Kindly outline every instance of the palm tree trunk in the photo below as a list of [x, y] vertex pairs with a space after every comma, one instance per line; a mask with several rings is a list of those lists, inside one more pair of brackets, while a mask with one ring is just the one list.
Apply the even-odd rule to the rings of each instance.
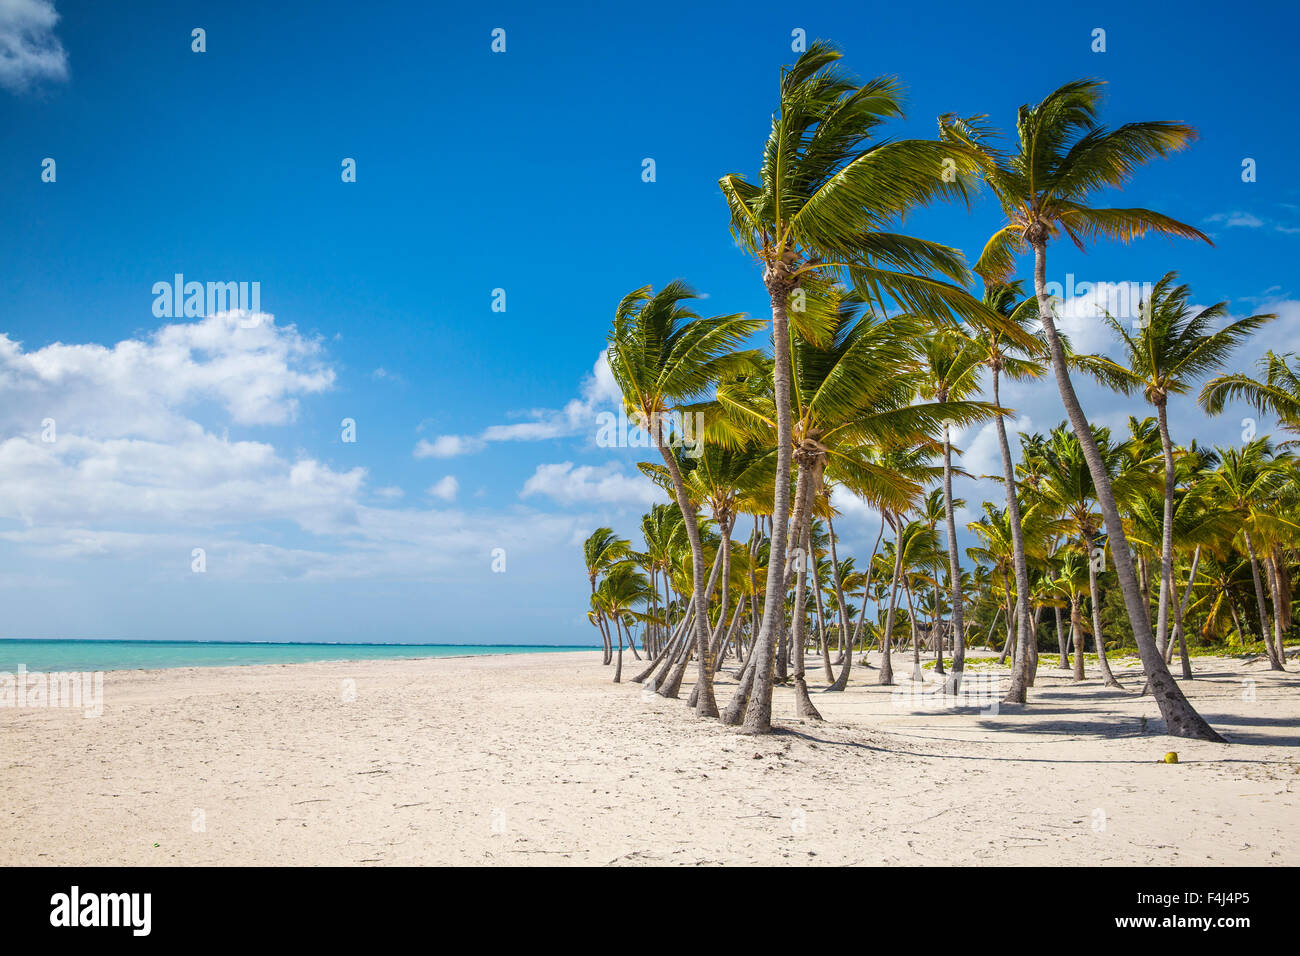
[[[1007, 501], [1007, 512], [1012, 538], [1012, 556], [1016, 587], [1016, 608], [1014, 616], [1017, 640], [1010, 687], [1004, 701], [1008, 703], [1025, 703], [1028, 680], [1028, 664], [1029, 626], [1028, 597], [1030, 593], [1021, 514], [1009, 444], [1003, 416], [999, 415], [995, 419], [1004, 474], [1004, 488]], [[1000, 393], [999, 388], [1000, 370], [995, 366], [991, 372], [993, 402], [1000, 407]]]
[[829, 642], [823, 597], [817, 572], [818, 560], [813, 548], [811, 537], [811, 520], [805, 529], [804, 540], [804, 546], [810, 557], [812, 572], [812, 589], [815, 600], [815, 608], [818, 625], [817, 632], [818, 644], [820, 649], [823, 668], [828, 683], [833, 680], [833, 673], [829, 666]]
[[1053, 320], [1046, 278], [1046, 237], [1034, 237], [1031, 242], [1035, 258], [1034, 281], [1042, 326], [1048, 341], [1055, 378], [1072, 427], [1082, 446], [1094, 483], [1109, 538], [1119, 584], [1145, 672], [1170, 735], [1222, 742], [1221, 738], [1191, 706], [1170, 674], [1156, 645], [1136, 577], [1131, 554], [1111, 485], [1088, 421], [1080, 405], [1068, 373], [1063, 346]]
[[1181, 667], [1183, 678], [1189, 680], [1194, 678], [1190, 663], [1184, 631], [1184, 618], [1186, 607], [1191, 595], [1198, 568], [1201, 548], [1199, 544], [1195, 551], [1188, 582], [1184, 593], [1177, 606], [1174, 627], [1174, 636], [1179, 646]]
[[920, 655], [920, 643], [918, 638], [917, 621], [909, 579], [904, 575], [903, 584], [909, 615], [909, 629], [911, 636], [913, 665], [912, 680], [916, 682], [924, 682], [924, 677]]
[[791, 464], [792, 457], [790, 391], [791, 370], [787, 302], [792, 283], [785, 262], [770, 263], [765, 278], [771, 304], [774, 363], [773, 377], [777, 424], [775, 437], [777, 456], [772, 519], [773, 533], [770, 545], [769, 570], [765, 598], [763, 624], [752, 653], [756, 659], [752, 690], [745, 697], [739, 689], [733, 703], [739, 703], [738, 709], [728, 708], [729, 724], [743, 718], [743, 732], [749, 734], [768, 733], [771, 729], [772, 678], [778, 618], [783, 618], [784, 576], [778, 569], [784, 569], [786, 553], [786, 531], [789, 519]]
[[[809, 527], [810, 522], [805, 521], [802, 536], [804, 558], [797, 570], [796, 589], [791, 639], [793, 643], [794, 662], [793, 667], [797, 716], [818, 720], [823, 719], [809, 698], [804, 672], [804, 662], [807, 580], [809, 575], [808, 560], [811, 554], [811, 537]], [[806, 497], [811, 493], [809, 489], [804, 492]], [[814, 570], [814, 588], [816, 583]]]
[[1030, 639], [1027, 650], [1026, 687], [1033, 687], [1036, 680], [1039, 659], [1038, 642], [1042, 614], [1044, 607], [1040, 604], [1034, 609], [1032, 623], [1030, 629]]
[[[944, 469], [943, 488], [949, 563], [951, 616], [954, 638], [952, 672], [945, 684], [944, 694], [956, 695], [959, 691], [965, 660], [965, 641], [961, 585], [961, 572], [956, 534], [952, 487], [952, 460], [949, 424], [944, 424]], [[940, 636], [937, 672], [942, 673], [943, 669], [942, 640]], [[936, 594], [936, 612], [939, 605]]]
[[[1101, 610], [1097, 580], [1097, 572], [1095, 563], [1089, 558], [1089, 580], [1094, 636], [1094, 640], [1099, 660], [1099, 666], [1106, 686], [1123, 689], [1123, 685], [1118, 682], [1111, 671], [1106, 654], [1104, 634], [1101, 623]], [[1160, 657], [1160, 665], [1164, 666], [1163, 657]], [[1091, 547], [1088, 552], [1091, 556]]]
[[1002, 575], [1007, 604], [1005, 610], [1007, 614], [1007, 634], [999, 658], [999, 665], [1004, 664], [1008, 656], [1016, 648], [1016, 636], [1018, 632], [1019, 624], [1018, 598], [1013, 595], [1010, 582], [1003, 566]]
[[674, 651], [684, 630], [682, 626], [684, 620], [679, 621], [675, 631], [665, 639], [656, 656], [644, 670], [632, 679], [633, 682], [640, 683], [646, 681], [655, 670], [674, 659]]
[[1054, 606], [1055, 623], [1059, 649], [1060, 653], [1058, 668], [1063, 670], [1069, 667], [1068, 654], [1068, 646], [1066, 634], [1062, 627], [1061, 610], [1059, 606]]
[[620, 619], [621, 615], [616, 615], [615, 620], [615, 628], [618, 634], [618, 650], [616, 670], [613, 680], [614, 683], [620, 683], [623, 657], [623, 632]]
[[1071, 594], [1071, 628], [1073, 640], [1074, 657], [1073, 664], [1073, 677], [1076, 682], [1080, 682], [1086, 679], [1084, 654], [1085, 642], [1079, 596], [1075, 594]]
[[1173, 513], [1176, 476], [1172, 444], [1167, 423], [1166, 402], [1160, 401], [1156, 405], [1164, 462], [1164, 500], [1161, 554], [1161, 571], [1156, 636], [1157, 647], [1164, 657], [1169, 638], [1169, 614], [1173, 583]]
[[724, 555], [720, 548], [715, 556], [710, 575], [704, 588], [703, 614], [696, 614], [696, 602], [692, 601], [691, 607], [692, 625], [695, 634], [683, 642], [683, 648], [668, 675], [667, 679], [663, 681], [657, 692], [666, 698], [677, 699], [685, 671], [691, 659], [698, 651], [698, 635], [701, 629], [700, 619], [704, 620], [702, 628], [707, 640], [710, 635], [707, 613], [708, 602], [712, 594]]
[[697, 682], [700, 687], [697, 715], [703, 717], [717, 717], [718, 713], [713, 690], [713, 661], [710, 646], [707, 609], [707, 598], [703, 570], [705, 562], [695, 509], [688, 496], [675, 455], [667, 443], [663, 434], [663, 421], [655, 426], [659, 449], [671, 476], [678, 505], [682, 513], [692, 555], [693, 597], [696, 611], [695, 628], [699, 664]]
[[[862, 636], [875, 557], [882, 539], [886, 518], [882, 511], [879, 531], [866, 566], [863, 601], [858, 622], [854, 633], [850, 639], [846, 626], [843, 639], [845, 643], [842, 656], [840, 672], [833, 684], [826, 689], [827, 692], [841, 692], [846, 689], [852, 663], [853, 646]], [[839, 592], [841, 607], [843, 602], [841, 589]], [[865, 658], [866, 649], [864, 644], [863, 649]]]
[[[1280, 578], [1272, 549], [1270, 550], [1265, 559], [1270, 589], [1273, 605], [1273, 640], [1276, 646], [1274, 658], [1277, 662], [1277, 670], [1285, 670], [1284, 660], [1285, 654], [1282, 634], [1283, 606], [1283, 597], [1280, 585]], [[1268, 639], [1266, 635], [1266, 644]]]
[[1282, 663], [1278, 660], [1276, 652], [1270, 639], [1270, 627], [1268, 621], [1267, 608], [1261, 578], [1258, 558], [1250, 535], [1248, 531], [1242, 531], [1250, 560], [1259, 617], [1261, 637], [1265, 645], [1270, 662], [1270, 670], [1283, 670]]
[[[848, 613], [842, 586], [842, 580], [837, 556], [836, 537], [830, 512], [828, 491], [828, 502], [827, 524], [833, 583], [834, 584], [841, 635], [839, 642], [842, 654], [849, 630]], [[835, 683], [835, 678], [831, 666], [829, 651], [829, 641], [825, 645], [826, 654], [823, 661], [824, 671], [828, 684]]]
[[[1192, 592], [1197, 573], [1202, 546], [1198, 544], [1195, 549], [1187, 583], [1181, 599], [1175, 605], [1174, 630], [1173, 638], [1166, 647], [1165, 654], [1166, 665], [1171, 661], [1174, 642], [1181, 642], [1182, 653], [1185, 657], [1185, 640], [1182, 636], [1183, 624], [1183, 617]], [[1187, 667], [1183, 675], [1185, 679], [1192, 679]]]
[[[612, 645], [603, 614], [597, 614], [597, 626], [602, 638], [603, 656], [603, 665], [610, 665], [612, 658]], [[590, 575], [591, 591], [593, 597], [596, 593], [596, 574], [594, 572]]]
[[901, 573], [903, 545], [901, 541], [901, 519], [896, 522], [892, 520], [890, 522], [896, 533], [896, 556], [891, 585], [890, 597], [885, 624], [880, 641], [882, 656], [881, 671], [878, 681], [880, 685], [894, 685], [891, 654], [892, 633], [896, 607], [896, 601]]

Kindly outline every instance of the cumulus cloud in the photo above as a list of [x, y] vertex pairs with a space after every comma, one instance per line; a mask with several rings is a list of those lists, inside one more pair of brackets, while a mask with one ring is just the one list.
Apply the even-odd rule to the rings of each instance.
[[111, 345], [57, 343], [33, 350], [0, 335], [0, 520], [0, 539], [24, 555], [58, 561], [139, 560], [163, 577], [188, 572], [192, 548], [204, 547], [209, 576], [260, 580], [371, 579], [414, 581], [441, 579], [488, 562], [492, 547], [509, 548], [512, 558], [555, 553], [582, 527], [608, 522], [607, 516], [587, 512], [557, 515], [513, 505], [504, 511], [467, 514], [449, 507], [460, 491], [457, 479], [448, 475], [428, 489], [439, 506], [401, 506], [402, 490], [392, 485], [368, 490], [365, 467], [338, 469], [303, 452], [287, 453], [268, 440], [231, 440], [230, 425], [287, 426], [297, 419], [299, 401], [332, 388], [335, 376], [319, 343], [266, 316], [254, 324], [239, 312], [171, 326]]
[[459, 488], [459, 483], [455, 477], [451, 475], [447, 475], [429, 488], [428, 493], [433, 496], [449, 502], [456, 498]]
[[571, 462], [539, 465], [523, 486], [521, 498], [542, 495], [565, 505], [600, 503], [644, 507], [667, 500], [666, 494], [646, 478], [638, 473], [634, 475], [624, 474], [618, 464], [576, 466]]
[[67, 54], [54, 31], [60, 17], [51, 0], [0, 0], [0, 85], [14, 93], [24, 93], [41, 83], [66, 80], [68, 73]]
[[622, 396], [609, 368], [606, 355], [602, 352], [581, 384], [579, 397], [570, 400], [563, 409], [537, 409], [528, 413], [525, 421], [488, 426], [477, 436], [447, 434], [418, 441], [413, 451], [415, 458], [447, 458], [476, 453], [496, 442], [535, 441], [573, 436], [588, 431], [594, 436], [596, 429], [595, 418], [600, 411], [617, 409], [621, 404]]

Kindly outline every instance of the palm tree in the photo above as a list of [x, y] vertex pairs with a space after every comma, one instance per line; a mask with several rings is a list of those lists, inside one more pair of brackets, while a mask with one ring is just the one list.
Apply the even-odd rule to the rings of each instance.
[[674, 439], [669, 433], [668, 413], [705, 394], [719, 379], [752, 361], [752, 356], [735, 349], [761, 327], [761, 323], [736, 314], [701, 318], [681, 304], [697, 296], [686, 284], [674, 281], [655, 294], [648, 285], [624, 296], [616, 311], [607, 353], [610, 370], [624, 397], [624, 409], [645, 423], [667, 466], [691, 546], [696, 642], [699, 666], [697, 713], [704, 718], [718, 716], [713, 693], [713, 665], [708, 624], [705, 565], [694, 503], [689, 499], [678, 464], [670, 446]]
[[1108, 313], [1104, 318], [1121, 344], [1122, 352], [1118, 361], [1100, 356], [1079, 356], [1077, 363], [1109, 387], [1127, 396], [1139, 391], [1155, 409], [1164, 463], [1164, 506], [1160, 552], [1161, 570], [1156, 638], [1157, 647], [1164, 655], [1169, 635], [1170, 605], [1173, 577], [1173, 513], [1176, 476], [1173, 446], [1168, 427], [1167, 408], [1169, 395], [1187, 394], [1195, 380], [1221, 367], [1235, 348], [1276, 315], [1261, 314], [1239, 319], [1221, 328], [1215, 327], [1228, 313], [1226, 301], [1196, 310], [1189, 305], [1190, 287], [1177, 284], [1177, 273], [1168, 272], [1158, 281], [1140, 310], [1143, 321], [1133, 334]]
[[[597, 587], [596, 578], [614, 564], [627, 556], [630, 550], [630, 541], [618, 538], [611, 528], [603, 527], [595, 530], [584, 542], [584, 562], [589, 578], [592, 596], [596, 594]], [[612, 659], [612, 643], [606, 623], [606, 617], [598, 612], [595, 621], [602, 637], [604, 652], [604, 664], [608, 665]]]
[[[772, 513], [773, 534], [770, 567], [785, 567], [793, 448], [791, 431], [789, 310], [798, 314], [804, 280], [819, 275], [850, 282], [880, 307], [888, 296], [916, 315], [979, 314], [979, 306], [957, 284], [965, 283], [966, 269], [957, 250], [887, 230], [908, 212], [937, 198], [966, 196], [968, 177], [943, 175], [953, 165], [952, 151], [938, 142], [900, 139], [871, 142], [872, 132], [887, 119], [902, 116], [901, 92], [895, 79], [881, 77], [857, 86], [835, 68], [840, 52], [818, 40], [781, 74], [779, 98], [756, 184], [731, 174], [719, 181], [730, 210], [731, 230], [740, 246], [760, 263], [772, 313], [777, 464]], [[770, 731], [773, 657], [778, 615], [767, 612], [755, 648], [755, 674], [752, 690], [741, 703], [746, 733]], [[784, 575], [770, 574], [765, 607], [780, 607]]]
[[1194, 129], [1181, 123], [1158, 121], [1129, 123], [1110, 131], [1098, 123], [1101, 82], [1083, 79], [1063, 85], [1035, 106], [1021, 106], [1017, 120], [1018, 148], [1006, 156], [991, 145], [981, 117], [963, 121], [950, 114], [940, 119], [941, 136], [979, 158], [982, 174], [1000, 202], [1008, 222], [989, 239], [975, 268], [985, 278], [1004, 279], [1013, 272], [1015, 254], [1030, 250], [1034, 253], [1034, 286], [1059, 392], [1094, 479], [1118, 580], [1146, 674], [1170, 734], [1217, 741], [1222, 739], [1190, 705], [1169, 673], [1154, 638], [1109, 478], [1069, 375], [1065, 350], [1055, 325], [1046, 277], [1047, 242], [1065, 232], [1081, 250], [1084, 239], [1105, 237], [1128, 241], [1151, 232], [1210, 241], [1200, 230], [1157, 212], [1140, 208], [1099, 208], [1089, 205], [1090, 195], [1105, 187], [1121, 187], [1144, 162], [1185, 148], [1196, 136]]
[[[995, 420], [1003, 469], [1005, 495], [1010, 524], [1013, 568], [1016, 582], [1017, 606], [1014, 617], [1017, 648], [1007, 702], [1024, 703], [1030, 676], [1028, 672], [1029, 630], [1028, 595], [1030, 591], [1023, 526], [1013, 464], [1004, 419], [1000, 416]], [[1026, 346], [997, 329], [986, 329], [976, 337], [972, 349], [990, 371], [993, 404], [1000, 406], [1000, 381], [1003, 375], [1017, 382], [1038, 377], [1045, 373], [1041, 359], [1045, 350], [1037, 340], [1031, 338]], [[1006, 318], [1008, 324], [1019, 329], [1026, 335], [1037, 318], [1037, 300], [1023, 297], [1022, 282], [1016, 281], [1011, 283], [987, 282], [984, 299], [989, 308]]]
[[645, 575], [638, 571], [632, 561], [624, 561], [610, 567], [592, 599], [594, 605], [598, 606], [599, 611], [609, 616], [614, 622], [619, 641], [616, 671], [613, 680], [616, 684], [621, 682], [622, 655], [624, 640], [624, 621], [629, 616], [636, 617], [632, 609], [636, 604], [648, 602], [651, 590]]
[[1263, 380], [1256, 380], [1242, 373], [1236, 373], [1219, 376], [1204, 385], [1198, 400], [1209, 415], [1219, 415], [1229, 400], [1244, 400], [1258, 410], [1271, 412], [1276, 415], [1283, 430], [1300, 434], [1300, 374], [1290, 366], [1291, 354], [1279, 355], [1270, 350], [1258, 362]]
[[[922, 340], [920, 351], [925, 370], [922, 392], [931, 396], [938, 402], [945, 403], [951, 398], [960, 399], [977, 393], [979, 386], [979, 370], [984, 357], [980, 348], [960, 332], [940, 330]], [[961, 571], [958, 553], [952, 485], [952, 450], [949, 422], [943, 423], [943, 500], [954, 645], [951, 677], [947, 683], [948, 693], [957, 694], [965, 664], [964, 624], [962, 602], [960, 596]], [[1001, 337], [1005, 333], [996, 329], [987, 329], [983, 335]], [[938, 672], [942, 672], [942, 653], [939, 654]], [[942, 638], [938, 646], [942, 651]]]

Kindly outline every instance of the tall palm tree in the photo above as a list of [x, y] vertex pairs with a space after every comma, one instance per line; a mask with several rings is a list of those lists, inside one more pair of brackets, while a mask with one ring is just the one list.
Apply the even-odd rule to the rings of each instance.
[[[1004, 478], [1004, 488], [1011, 531], [1012, 563], [1016, 582], [1017, 606], [1014, 617], [1017, 642], [1011, 682], [1005, 701], [1024, 704], [1029, 681], [1028, 666], [1030, 636], [1028, 598], [1030, 587], [1020, 504], [1004, 418], [1000, 416], [995, 420]], [[1000, 406], [1000, 382], [1004, 375], [1014, 381], [1023, 381], [1044, 375], [1042, 359], [1046, 351], [1042, 343], [1032, 338], [1011, 339], [1002, 330], [991, 328], [982, 331], [974, 340], [972, 350], [990, 371], [992, 404]], [[984, 301], [992, 310], [1005, 317], [1009, 326], [1019, 329], [1026, 338], [1038, 316], [1037, 299], [1024, 297], [1020, 280], [1008, 283], [986, 282]]]
[[1071, 424], [1081, 443], [1096, 485], [1118, 580], [1144, 669], [1170, 734], [1217, 741], [1222, 739], [1192, 707], [1174, 681], [1155, 642], [1118, 509], [1102, 459], [1072, 383], [1047, 288], [1046, 252], [1049, 241], [1064, 232], [1082, 250], [1084, 239], [1105, 237], [1127, 241], [1151, 233], [1210, 241], [1195, 228], [1163, 214], [1142, 208], [1098, 208], [1089, 204], [1092, 195], [1103, 188], [1122, 186], [1144, 162], [1185, 148], [1197, 135], [1191, 127], [1177, 122], [1155, 121], [1128, 123], [1112, 130], [1099, 125], [1098, 110], [1102, 83], [1094, 80], [1077, 80], [1060, 87], [1035, 106], [1022, 105], [1017, 118], [1017, 149], [1006, 155], [993, 146], [980, 118], [961, 120], [949, 114], [940, 120], [941, 136], [979, 158], [983, 175], [998, 199], [1008, 221], [987, 242], [975, 270], [985, 278], [1006, 278], [1013, 272], [1015, 254], [1030, 250], [1034, 256], [1034, 285], [1057, 384]]
[[1173, 571], [1173, 513], [1176, 476], [1173, 445], [1168, 427], [1167, 406], [1170, 395], [1186, 394], [1197, 379], [1220, 368], [1239, 344], [1276, 316], [1272, 314], [1254, 315], [1217, 327], [1228, 314], [1226, 301], [1198, 310], [1189, 305], [1190, 287], [1176, 284], [1178, 274], [1169, 271], [1156, 284], [1139, 311], [1144, 320], [1133, 334], [1110, 314], [1103, 316], [1121, 345], [1121, 355], [1116, 361], [1102, 356], [1079, 356], [1077, 363], [1109, 387], [1127, 396], [1139, 392], [1155, 408], [1164, 463], [1164, 508], [1160, 552], [1161, 570], [1156, 637], [1157, 646], [1163, 656], [1168, 642]]
[[[771, 307], [778, 456], [772, 513], [774, 530], [770, 567], [784, 568], [790, 504], [791, 458], [789, 312], [799, 313], [799, 294], [806, 279], [820, 275], [850, 282], [880, 307], [889, 298], [915, 314], [977, 316], [980, 307], [960, 287], [968, 275], [959, 253], [950, 247], [889, 231], [906, 213], [936, 199], [968, 195], [967, 175], [944, 175], [954, 162], [952, 151], [936, 141], [897, 139], [873, 142], [870, 136], [887, 119], [902, 116], [900, 87], [893, 78], [878, 78], [858, 86], [835, 67], [840, 53], [825, 42], [815, 41], [794, 65], [781, 71], [779, 97], [757, 182], [728, 174], [719, 184], [730, 209], [731, 229], [739, 245], [760, 264]], [[755, 649], [755, 676], [751, 693], [743, 700], [745, 733], [770, 731], [773, 652], [778, 616], [767, 613]], [[784, 575], [770, 574], [765, 606], [780, 607]]]
[[[937, 402], [946, 403], [950, 398], [962, 399], [978, 393], [979, 373], [984, 356], [976, 344], [960, 332], [941, 330], [922, 339], [920, 350], [924, 371], [922, 393], [933, 397]], [[962, 602], [960, 597], [961, 573], [957, 542], [952, 485], [953, 474], [950, 423], [943, 422], [943, 504], [947, 546], [948, 575], [954, 640], [952, 674], [947, 683], [949, 693], [956, 694], [959, 690], [965, 662], [964, 624]], [[1001, 337], [1004, 332], [989, 328], [984, 334]], [[938, 669], [942, 673], [942, 638], [938, 643], [940, 650]]]
[[737, 314], [702, 318], [681, 304], [697, 296], [685, 283], [673, 281], [654, 294], [648, 285], [629, 293], [617, 306], [607, 352], [611, 374], [623, 393], [624, 409], [646, 424], [672, 478], [676, 500], [683, 517], [691, 550], [696, 641], [699, 666], [697, 712], [702, 717], [718, 716], [713, 691], [713, 667], [705, 590], [707, 576], [695, 507], [688, 495], [669, 434], [669, 412], [706, 395], [718, 380], [753, 361], [750, 354], [736, 351], [762, 324]]

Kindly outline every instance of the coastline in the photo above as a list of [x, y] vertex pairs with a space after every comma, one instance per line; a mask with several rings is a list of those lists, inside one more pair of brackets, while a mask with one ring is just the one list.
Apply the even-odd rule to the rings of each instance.
[[[115, 671], [105, 674], [104, 716], [90, 720], [65, 709], [0, 709], [0, 745], [7, 784], [0, 793], [0, 865], [659, 864], [769, 863], [945, 865], [974, 864], [1296, 864], [1300, 857], [1293, 831], [1300, 790], [1298, 675], [1232, 659], [1197, 658], [1197, 679], [1183, 686], [1234, 743], [1225, 745], [1164, 737], [1153, 700], [1137, 696], [1136, 673], [1117, 666], [1125, 694], [1043, 669], [1033, 704], [991, 715], [901, 708], [872, 672], [858, 669], [845, 694], [813, 694], [825, 723], [795, 721], [790, 689], [778, 688], [773, 709], [782, 732], [750, 738], [690, 714], [682, 700], [664, 700], [631, 683], [615, 685], [596, 651]], [[719, 681], [720, 700], [735, 686], [727, 668]], [[1177, 766], [1160, 760], [1169, 749], [1181, 753]]]

